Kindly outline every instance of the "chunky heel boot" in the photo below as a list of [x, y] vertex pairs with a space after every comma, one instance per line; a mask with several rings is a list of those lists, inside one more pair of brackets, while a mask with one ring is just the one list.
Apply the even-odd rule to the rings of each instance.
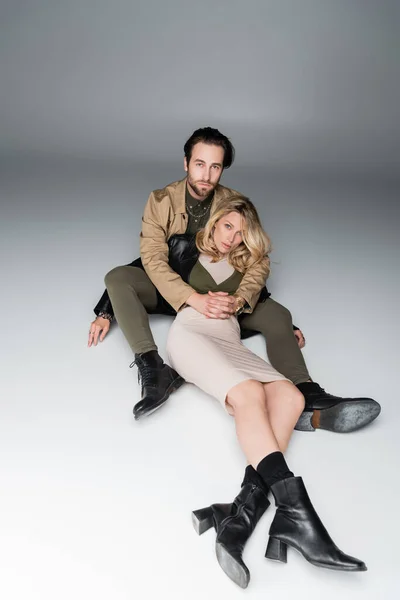
[[286, 562], [286, 547], [290, 546], [298, 550], [308, 562], [316, 566], [347, 571], [366, 571], [367, 567], [363, 562], [351, 556], [344, 554], [334, 543], [317, 514], [310, 500], [301, 477], [291, 477], [277, 482], [270, 487], [276, 502], [277, 510], [269, 531], [270, 536], [265, 557]]
[[249, 483], [244, 485], [232, 505], [231, 514], [222, 521], [217, 533], [216, 544], [216, 553], [218, 561], [221, 567], [231, 580], [241, 587], [246, 588], [250, 580], [250, 573], [242, 558], [244, 548], [256, 525], [270, 504], [266, 492], [265, 488], [258, 485]]
[[274, 538], [270, 537], [268, 543], [265, 556], [270, 559], [286, 563], [287, 561], [287, 544], [278, 540]]
[[192, 523], [199, 536], [213, 526], [217, 532], [216, 543], [216, 553], [219, 564], [227, 575], [240, 587], [246, 588], [250, 579], [250, 572], [241, 557], [246, 543], [261, 517], [270, 504], [267, 498], [268, 490], [259, 474], [250, 466], [246, 470], [245, 477], [239, 494], [231, 504], [215, 504], [192, 512]]
[[198, 535], [201, 535], [214, 526], [216, 532], [223, 519], [229, 515], [231, 510], [231, 504], [214, 504], [210, 506], [202, 509], [200, 509], [192, 512], [192, 520], [193, 526]]

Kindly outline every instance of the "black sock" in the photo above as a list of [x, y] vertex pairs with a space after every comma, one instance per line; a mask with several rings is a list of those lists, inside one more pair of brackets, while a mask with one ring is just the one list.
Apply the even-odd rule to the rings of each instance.
[[290, 477], [294, 477], [294, 474], [290, 471], [282, 453], [277, 451], [268, 455], [261, 460], [257, 467], [257, 471], [268, 487], [272, 486], [276, 482]]

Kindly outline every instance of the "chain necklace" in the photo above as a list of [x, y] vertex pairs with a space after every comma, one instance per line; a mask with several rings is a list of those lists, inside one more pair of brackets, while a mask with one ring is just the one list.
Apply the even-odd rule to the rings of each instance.
[[211, 202], [209, 202], [205, 209], [203, 207], [203, 211], [198, 213], [199, 214], [194, 213], [190, 208], [188, 203], [186, 203], [186, 209], [190, 216], [194, 219], [195, 223], [197, 223], [199, 219], [203, 218], [209, 211], [211, 207]]

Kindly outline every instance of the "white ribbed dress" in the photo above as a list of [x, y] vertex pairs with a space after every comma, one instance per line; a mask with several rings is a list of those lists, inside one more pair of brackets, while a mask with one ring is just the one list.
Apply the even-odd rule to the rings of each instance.
[[[225, 399], [230, 389], [241, 382], [252, 379], [263, 383], [287, 379], [273, 368], [270, 364], [249, 350], [242, 342], [240, 338], [240, 327], [236, 317], [232, 316], [228, 319], [209, 319], [190, 307], [185, 307], [177, 315], [170, 329], [167, 342], [168, 363], [188, 382], [194, 384], [207, 393], [216, 398], [225, 406]], [[216, 263], [211, 263], [209, 257], [201, 254], [199, 260], [212, 276], [218, 286], [231, 276], [234, 270], [224, 259]]]

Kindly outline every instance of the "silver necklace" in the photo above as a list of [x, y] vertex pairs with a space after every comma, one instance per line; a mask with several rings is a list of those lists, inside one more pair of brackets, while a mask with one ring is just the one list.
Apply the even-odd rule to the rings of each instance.
[[209, 211], [211, 207], [211, 203], [210, 201], [204, 210], [204, 207], [202, 211], [197, 214], [193, 212], [190, 208], [188, 203], [186, 203], [186, 209], [189, 214], [194, 220], [197, 223], [199, 219], [203, 218]]

